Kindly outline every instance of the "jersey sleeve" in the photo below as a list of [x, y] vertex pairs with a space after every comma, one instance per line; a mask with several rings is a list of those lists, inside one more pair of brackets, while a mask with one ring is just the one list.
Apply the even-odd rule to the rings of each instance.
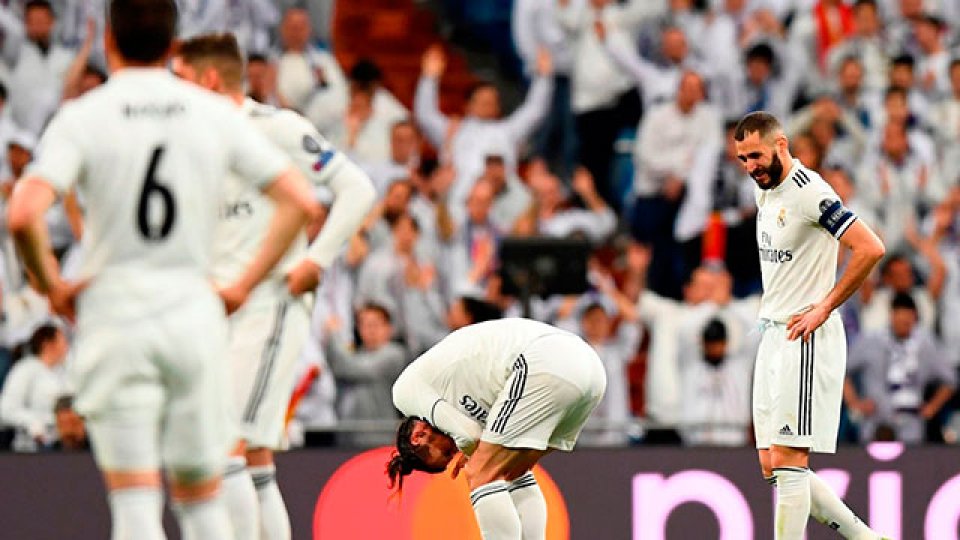
[[273, 180], [290, 166], [290, 159], [275, 144], [271, 142], [242, 114], [236, 110], [231, 110], [227, 115], [227, 120], [223, 124], [227, 131], [225, 140], [230, 144], [229, 152], [231, 168], [236, 175], [249, 184], [261, 189], [270, 184]]
[[799, 192], [800, 208], [802, 214], [805, 218], [826, 230], [835, 238], [839, 239], [856, 220], [858, 216], [844, 206], [839, 197], [826, 182], [820, 180], [808, 184], [800, 188]]
[[295, 165], [314, 186], [324, 186], [328, 185], [335, 172], [345, 158], [342, 153], [338, 152], [331, 143], [324, 138], [309, 121], [290, 111], [280, 111], [277, 118], [278, 122], [275, 141], [287, 154], [292, 160]]
[[36, 157], [26, 170], [28, 175], [38, 177], [49, 183], [60, 194], [68, 192], [79, 179], [83, 168], [83, 151], [80, 143], [82, 139], [79, 135], [79, 131], [74, 128], [73, 111], [70, 105], [66, 105], [51, 121], [43, 134], [36, 153]]

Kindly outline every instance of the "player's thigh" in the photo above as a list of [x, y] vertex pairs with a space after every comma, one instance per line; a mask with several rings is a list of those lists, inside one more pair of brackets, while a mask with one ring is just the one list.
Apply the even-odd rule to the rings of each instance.
[[241, 434], [251, 448], [261, 448], [280, 449], [283, 426], [295, 376], [296, 366], [309, 332], [309, 317], [304, 307], [296, 301], [288, 301], [277, 313], [279, 324], [278, 331], [272, 334], [259, 351], [255, 371], [243, 375], [253, 380], [239, 413]]
[[781, 363], [782, 342], [785, 338], [783, 328], [776, 325], [771, 325], [764, 328], [757, 354], [754, 369], [752, 401], [752, 410], [756, 444], [758, 449], [768, 448], [774, 431], [772, 410], [774, 406], [776, 382], [778, 379], [777, 370]]
[[846, 355], [847, 351], [845, 335], [842, 323], [838, 316], [831, 316], [814, 334], [811, 352], [811, 359], [813, 375], [809, 408], [810, 422], [813, 438], [812, 451], [816, 452], [835, 453], [841, 413], [843, 384], [846, 373]]
[[160, 370], [153, 360], [149, 325], [88, 325], [79, 330], [74, 345], [74, 356], [69, 365], [69, 377], [76, 393], [75, 408], [85, 419], [86, 428], [91, 438], [94, 456], [100, 469], [114, 471], [136, 471], [157, 470], [160, 466], [159, 434], [166, 393]]
[[521, 476], [532, 468], [542, 456], [551, 451], [522, 448], [509, 448], [498, 444], [481, 441], [465, 466], [464, 472], [472, 489], [490, 482], [498, 480], [511, 481]]
[[165, 316], [162, 330], [167, 339], [159, 357], [165, 369], [165, 381], [168, 394], [164, 415], [164, 428], [160, 435], [163, 461], [172, 476], [187, 483], [199, 482], [220, 474], [224, 466], [230, 448], [237, 437], [226, 359], [227, 331], [226, 320], [220, 303], [200, 301]]
[[522, 448], [544, 450], [549, 447], [555, 433], [567, 416], [571, 408], [579, 405], [583, 400], [583, 393], [569, 382], [549, 373], [529, 373], [523, 370], [515, 370], [507, 384], [492, 406], [486, 426], [481, 436], [482, 441], [500, 445], [510, 448]]

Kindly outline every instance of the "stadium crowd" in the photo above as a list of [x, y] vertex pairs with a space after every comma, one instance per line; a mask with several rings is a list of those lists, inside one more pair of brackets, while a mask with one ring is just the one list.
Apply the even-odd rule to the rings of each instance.
[[[289, 430], [293, 444], [373, 445], [390, 442], [397, 418], [390, 396], [392, 382], [408, 362], [456, 327], [523, 312], [518, 299], [503, 292], [497, 248], [506, 237], [578, 237], [592, 244], [586, 294], [533, 299], [531, 316], [577, 332], [599, 352], [608, 374], [608, 391], [583, 439], [585, 444], [750, 445], [750, 382], [759, 335], [757, 315], [760, 280], [755, 228], [754, 182], [744, 173], [732, 149], [732, 127], [744, 113], [767, 109], [785, 122], [793, 156], [825, 178], [848, 206], [884, 239], [888, 256], [866, 286], [842, 308], [849, 347], [842, 441], [959, 442], [960, 400], [954, 397], [960, 355], [960, 75], [960, 0], [629, 0], [513, 0], [512, 42], [529, 88], [515, 111], [503, 111], [499, 86], [484, 81], [471, 88], [464, 110], [449, 116], [439, 108], [440, 83], [448, 61], [443, 46], [426, 50], [413, 103], [403, 104], [382, 84], [382, 67], [367, 59], [341, 67], [307, 9], [269, 0], [181, 2], [183, 35], [235, 30], [248, 54], [247, 93], [258, 101], [299, 110], [372, 178], [380, 196], [374, 209], [317, 289], [312, 334], [301, 361], [304, 375], [319, 367], [317, 380], [307, 378]], [[4, 149], [0, 195], [4, 202], [31, 159], [45, 123], [60, 104], [95, 88], [108, 77], [102, 60], [102, 1], [14, 1], [0, 3], [0, 148]], [[45, 299], [31, 287], [4, 226], [0, 233], [2, 308], [0, 329], [0, 421], [8, 429], [5, 444], [18, 451], [84, 447], [83, 424], [70, 409], [68, 325], [51, 318]], [[82, 202], [68, 196], [47, 216], [56, 251], [67, 274], [81, 256]]]

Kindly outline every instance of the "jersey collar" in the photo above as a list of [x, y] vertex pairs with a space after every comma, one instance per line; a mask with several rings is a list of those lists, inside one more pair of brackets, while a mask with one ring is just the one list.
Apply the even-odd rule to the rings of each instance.
[[778, 193], [783, 192], [788, 184], [793, 183], [794, 179], [798, 172], [803, 166], [797, 158], [791, 158], [792, 165], [784, 179], [778, 186], [770, 192]]

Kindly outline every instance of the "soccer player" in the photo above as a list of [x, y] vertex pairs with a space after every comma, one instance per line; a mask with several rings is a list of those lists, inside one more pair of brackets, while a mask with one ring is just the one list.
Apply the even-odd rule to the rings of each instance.
[[546, 530], [546, 503], [531, 470], [538, 460], [553, 449], [571, 451], [586, 420], [604, 394], [606, 382], [605, 370], [594, 349], [576, 335], [546, 324], [527, 319], [511, 318], [472, 324], [450, 334], [408, 366], [393, 385], [393, 403], [406, 417], [397, 430], [397, 451], [387, 465], [392, 487], [415, 470], [434, 474], [442, 472], [461, 450], [460, 457], [452, 470], [454, 477], [463, 469], [471, 490], [470, 497], [484, 540], [545, 539]]
[[[757, 185], [757, 239], [762, 272], [763, 292], [759, 314], [763, 330], [754, 375], [753, 413], [760, 464], [765, 478], [778, 486], [774, 537], [779, 540], [801, 540], [810, 514], [848, 539], [879, 539], [809, 468], [809, 452], [835, 453], [846, 358], [846, 342], [840, 315], [833, 312], [861, 286], [884, 252], [884, 246], [874, 233], [840, 202], [839, 197], [820, 176], [789, 155], [788, 142], [777, 119], [767, 112], [754, 112], [741, 119], [734, 132], [737, 156]], [[838, 242], [852, 252], [843, 275], [836, 281]]]
[[[231, 316], [228, 356], [233, 377], [235, 412], [241, 426], [241, 440], [234, 451], [224, 479], [224, 493], [238, 540], [288, 540], [291, 535], [288, 515], [275, 479], [274, 451], [280, 447], [286, 409], [291, 393], [297, 360], [309, 332], [311, 301], [302, 295], [315, 289], [323, 269], [329, 267], [348, 238], [355, 233], [374, 200], [376, 191], [368, 177], [342, 154], [334, 150], [307, 119], [294, 112], [258, 103], [244, 95], [244, 61], [235, 37], [231, 34], [215, 34], [196, 37], [180, 44], [172, 68], [181, 78], [228, 97], [272, 143], [284, 151], [314, 185], [330, 188], [336, 196], [322, 230], [308, 249], [305, 233], [301, 233], [280, 264], [252, 294], [242, 308]], [[273, 204], [256, 189], [234, 178], [228, 179], [226, 195], [220, 214], [213, 270], [217, 283], [231, 283], [255, 255], [274, 213]]]
[[[282, 256], [310, 214], [319, 210], [305, 181], [285, 156], [252, 127], [247, 119], [222, 99], [175, 78], [164, 68], [170, 55], [178, 14], [173, 0], [112, 0], [104, 45], [112, 76], [106, 84], [63, 106], [43, 135], [37, 159], [17, 186], [10, 203], [8, 222], [25, 263], [57, 312], [71, 319], [78, 315], [72, 378], [76, 388], [76, 410], [85, 417], [96, 460], [108, 488], [114, 540], [163, 540], [161, 469], [166, 471], [176, 514], [185, 540], [231, 539], [233, 535], [227, 512], [218, 492], [233, 437], [227, 390], [225, 309], [236, 309]], [[260, 187], [275, 202], [276, 216], [258, 254], [244, 272], [217, 294], [209, 279], [218, 209], [228, 170], [248, 185]], [[57, 197], [76, 187], [85, 204], [84, 258], [79, 283], [64, 282], [52, 253], [43, 215]]]

